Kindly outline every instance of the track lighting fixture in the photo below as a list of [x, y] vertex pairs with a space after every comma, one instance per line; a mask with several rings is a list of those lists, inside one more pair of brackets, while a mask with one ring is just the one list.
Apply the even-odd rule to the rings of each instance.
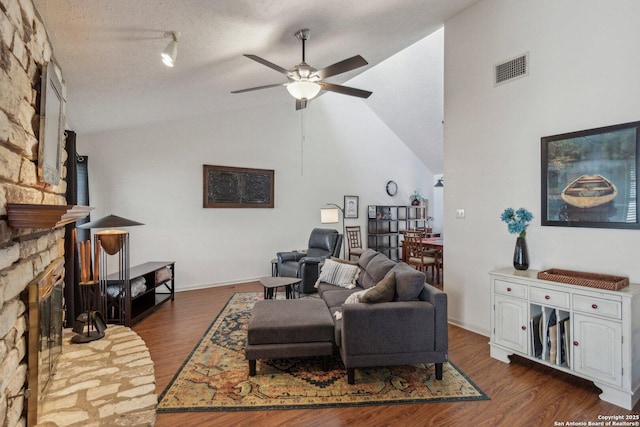
[[172, 31], [164, 34], [165, 37], [171, 37], [172, 39], [168, 44], [164, 50], [161, 55], [163, 63], [168, 67], [172, 67], [174, 66], [177, 54], [177, 47], [178, 37], [181, 33]]

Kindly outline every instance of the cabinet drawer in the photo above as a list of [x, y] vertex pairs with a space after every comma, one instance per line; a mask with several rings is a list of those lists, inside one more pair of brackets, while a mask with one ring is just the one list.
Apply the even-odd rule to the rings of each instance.
[[499, 280], [495, 280], [494, 290], [496, 294], [508, 295], [509, 296], [521, 298], [527, 298], [527, 286]]
[[574, 310], [589, 314], [593, 314], [617, 319], [621, 319], [621, 303], [622, 302], [596, 298], [582, 295], [573, 295], [573, 304]]
[[543, 305], [550, 305], [561, 308], [569, 308], [569, 304], [570, 300], [569, 293], [540, 288], [534, 287], [530, 287], [530, 298], [531, 302], [535, 302], [539, 303]]

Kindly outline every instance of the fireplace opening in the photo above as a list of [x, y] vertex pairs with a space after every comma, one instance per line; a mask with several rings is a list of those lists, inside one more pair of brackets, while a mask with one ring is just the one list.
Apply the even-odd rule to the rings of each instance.
[[27, 303], [27, 362], [28, 366], [27, 389], [27, 426], [37, 425], [37, 420], [41, 398], [55, 371], [55, 364], [62, 350], [62, 344], [64, 317], [63, 304], [64, 268], [64, 258], [60, 257], [55, 260], [39, 275], [28, 285], [24, 297]]

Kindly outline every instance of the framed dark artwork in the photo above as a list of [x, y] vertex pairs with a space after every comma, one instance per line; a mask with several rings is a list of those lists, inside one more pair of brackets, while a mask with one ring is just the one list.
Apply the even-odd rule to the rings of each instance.
[[358, 218], [359, 204], [359, 196], [348, 196], [344, 195], [344, 218]]
[[640, 229], [637, 207], [637, 198], [640, 138], [640, 122], [634, 122], [545, 137], [541, 138], [541, 199], [542, 225], [555, 226]]
[[275, 174], [274, 170], [244, 168], [210, 165], [203, 165], [203, 208], [274, 208], [274, 184]]

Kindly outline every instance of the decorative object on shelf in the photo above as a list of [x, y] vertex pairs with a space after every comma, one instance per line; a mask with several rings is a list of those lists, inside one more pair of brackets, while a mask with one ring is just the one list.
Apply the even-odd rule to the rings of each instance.
[[419, 206], [423, 203], [425, 199], [421, 196], [419, 192], [416, 190], [410, 197], [410, 204], [413, 206]]
[[538, 279], [583, 286], [611, 290], [617, 290], [629, 286], [629, 281], [628, 277], [619, 276], [595, 273], [582, 272], [569, 270], [565, 270], [552, 268], [547, 270], [541, 271], [536, 274]]
[[435, 187], [442, 187], [444, 186], [443, 183], [444, 178], [442, 177], [443, 178], [439, 178], [437, 182], [434, 186]]
[[[96, 293], [96, 286], [99, 282], [99, 262], [101, 247], [100, 241], [96, 240], [93, 270], [91, 267], [91, 240], [84, 242], [79, 242], [78, 247], [78, 251], [80, 263], [80, 283], [79, 283], [84, 312], [79, 315], [74, 324], [73, 330], [76, 334], [70, 339], [74, 343], [86, 343], [103, 338], [105, 334], [104, 332], [107, 327], [101, 312], [94, 310], [94, 304]], [[78, 240], [74, 228], [74, 241]]]
[[386, 191], [389, 196], [395, 196], [397, 193], [398, 187], [396, 183], [392, 180], [391, 180], [386, 183]]
[[431, 233], [433, 230], [431, 226], [431, 222], [435, 221], [435, 217], [434, 219], [432, 216], [428, 216], [425, 218], [426, 226], [426, 231], [427, 233]]
[[[130, 303], [129, 250], [129, 232], [115, 229], [116, 228], [143, 225], [145, 224], [114, 215], [110, 215], [77, 227], [82, 229], [105, 228], [110, 229], [94, 232], [94, 243], [103, 249], [100, 253], [98, 264], [98, 279], [100, 290], [100, 300], [102, 307], [102, 311], [106, 317], [107, 322], [114, 322], [131, 326], [131, 311], [119, 310], [117, 318], [109, 315], [108, 304], [109, 296], [106, 288], [117, 285], [119, 292], [117, 298], [121, 307], [127, 302]], [[116, 280], [107, 280], [108, 262], [109, 256], [117, 255], [119, 275]]]
[[354, 218], [354, 219], [358, 218], [359, 208], [359, 196], [350, 196], [344, 195], [344, 218]]
[[514, 251], [513, 264], [514, 268], [518, 270], [527, 270], [529, 266], [529, 260], [525, 237], [526, 237], [526, 230], [533, 216], [529, 211], [523, 208], [520, 208], [514, 211], [512, 208], [507, 208], [501, 215], [501, 220], [508, 224], [508, 231], [513, 234], [518, 234]]
[[274, 208], [274, 184], [275, 174], [274, 170], [232, 167], [211, 165], [203, 165], [203, 208]]
[[516, 270], [527, 270], [529, 266], [529, 260], [527, 247], [525, 237], [518, 236], [516, 240], [513, 259], [513, 265]]
[[640, 168], [640, 121], [544, 137], [541, 138], [541, 226], [595, 227], [599, 228], [640, 229], [640, 218], [635, 193], [640, 183], [637, 173], [632, 172]]

